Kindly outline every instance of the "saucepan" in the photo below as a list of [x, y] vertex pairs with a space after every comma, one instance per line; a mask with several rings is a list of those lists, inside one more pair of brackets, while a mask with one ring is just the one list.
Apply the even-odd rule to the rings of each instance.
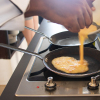
[[86, 73], [71, 74], [66, 73], [56, 69], [52, 64], [53, 63], [51, 63], [54, 58], [64, 56], [68, 56], [73, 57], [77, 59], [79, 59], [79, 47], [73, 47], [75, 46], [69, 47], [65, 47], [58, 49], [55, 50], [50, 52], [51, 53], [49, 53], [44, 57], [43, 57], [36, 53], [25, 50], [11, 46], [1, 43], [0, 42], [0, 46], [3, 47], [8, 48], [10, 49], [19, 51], [24, 53], [29, 54], [33, 56], [35, 56], [39, 58], [43, 61], [43, 65], [44, 64], [46, 68], [55, 73], [62, 76], [72, 78], [81, 78], [91, 76], [99, 73], [100, 71], [100, 58], [99, 54], [100, 56], [100, 51], [97, 50], [92, 48], [85, 47], [84, 50], [84, 56], [85, 60], [87, 60], [89, 64], [89, 71], [85, 72]]
[[[50, 42], [52, 44], [59, 46], [65, 46], [63, 47], [68, 46], [79, 46], [80, 44], [78, 36], [78, 33], [73, 33], [69, 31], [66, 31], [58, 33], [55, 34], [50, 37], [47, 36], [43, 33], [35, 30], [31, 28], [25, 26], [25, 28], [40, 34], [46, 37]], [[89, 35], [89, 37], [85, 40], [84, 45], [86, 45], [92, 43], [97, 40], [98, 36], [95, 34], [91, 35]]]

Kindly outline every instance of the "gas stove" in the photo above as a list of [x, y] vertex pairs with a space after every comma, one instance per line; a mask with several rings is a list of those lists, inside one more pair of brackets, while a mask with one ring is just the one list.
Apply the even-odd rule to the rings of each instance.
[[[100, 96], [100, 86], [96, 90], [92, 90], [87, 88], [88, 84], [91, 80], [91, 77], [79, 78], [71, 78], [60, 76], [52, 72], [45, 68], [42, 61], [38, 58], [34, 56], [32, 56], [27, 67], [25, 72], [20, 83], [16, 92], [15, 95], [19, 97], [62, 97], [79, 96]], [[39, 53], [43, 58], [46, 54], [55, 49], [61, 48], [60, 46], [56, 46], [51, 44], [50, 43], [46, 38], [42, 37], [41, 37], [36, 48], [34, 52]], [[49, 84], [50, 82], [54, 84], [55, 86], [55, 88], [51, 90], [46, 87], [46, 84]], [[90, 44], [91, 45], [86, 45], [86, 47], [90, 47], [96, 49], [98, 49], [97, 48]], [[98, 81], [98, 85], [100, 85], [100, 83], [99, 79]]]

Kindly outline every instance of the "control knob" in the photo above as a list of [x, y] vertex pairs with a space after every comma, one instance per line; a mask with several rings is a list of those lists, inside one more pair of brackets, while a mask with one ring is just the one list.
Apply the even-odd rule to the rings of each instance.
[[100, 75], [98, 75], [94, 77], [91, 77], [91, 82], [88, 83], [88, 89], [89, 89], [93, 90], [98, 89], [99, 85], [98, 81], [97, 83], [96, 81], [100, 78]]
[[46, 84], [45, 85], [46, 90], [51, 90], [49, 91], [54, 90], [56, 89], [56, 83], [53, 82], [53, 77], [48, 77], [48, 79], [46, 80], [48, 80]]

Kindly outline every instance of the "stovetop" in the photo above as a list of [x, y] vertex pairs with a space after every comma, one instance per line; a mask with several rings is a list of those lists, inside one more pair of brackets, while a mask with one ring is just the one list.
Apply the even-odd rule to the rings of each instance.
[[[46, 96], [50, 97], [59, 96], [57, 97], [62, 96], [100, 96], [100, 88], [99, 86], [99, 89], [95, 90], [92, 91], [87, 88], [87, 83], [89, 83], [91, 79], [91, 77], [79, 78], [71, 78], [60, 76], [52, 72], [47, 69], [46, 68], [43, 64], [43, 62], [38, 58], [33, 56], [30, 60], [29, 65], [28, 63], [27, 68], [19, 85], [17, 90], [15, 94], [16, 96], [27, 97], [48, 97]], [[35, 52], [40, 53], [41, 56], [43, 57], [52, 50], [59, 48], [61, 48], [61, 47], [53, 45], [49, 43], [48, 39], [46, 39], [43, 37], [42, 36], [39, 42], [35, 51]], [[47, 78], [52, 76], [54, 81], [56, 84], [56, 90], [54, 91], [47, 91], [45, 88], [45, 83], [47, 82]], [[86, 47], [91, 47], [95, 49], [97, 49], [92, 45], [86, 45]], [[99, 84], [100, 85], [100, 83], [98, 80]], [[44, 51], [46, 52], [43, 52]]]
[[[91, 77], [79, 78], [70, 78], [61, 76], [54, 73], [49, 70], [44, 66], [42, 61], [38, 58], [36, 58], [35, 63], [34, 61], [33, 67], [28, 78], [29, 81], [46, 81], [48, 77], [51, 77], [52, 76], [54, 81], [70, 81], [68, 80], [72, 81], [70, 80], [74, 81], [72, 80], [76, 81], [80, 81], [78, 80], [82, 81], [86, 81], [91, 79]], [[49, 43], [47, 39], [44, 39], [40, 49], [38, 53], [42, 55], [43, 58], [47, 53], [48, 53], [53, 50], [55, 50], [63, 47], [55, 45]], [[85, 47], [88, 47], [96, 49], [96, 48], [92, 43], [90, 44], [85, 45]]]

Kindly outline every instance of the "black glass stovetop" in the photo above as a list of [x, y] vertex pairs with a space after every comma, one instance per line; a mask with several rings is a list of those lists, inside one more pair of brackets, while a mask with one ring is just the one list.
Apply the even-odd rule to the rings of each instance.
[[[48, 77], [52, 76], [54, 81], [80, 81], [78, 80], [83, 81], [87, 81], [91, 79], [91, 77], [79, 78], [70, 78], [61, 76], [54, 73], [50, 71], [44, 66], [42, 61], [38, 58], [36, 56], [36, 58], [31, 71], [30, 70], [30, 74], [28, 78], [29, 81], [46, 81]], [[49, 43], [50, 42], [46, 39], [44, 39], [40, 48], [39, 53], [43, 58], [47, 53], [48, 53], [53, 50], [60, 48], [63, 48], [61, 46], [57, 46]], [[92, 44], [94, 43], [90, 43], [90, 44], [85, 45], [85, 47], [88, 47], [96, 49], [94, 45]]]

